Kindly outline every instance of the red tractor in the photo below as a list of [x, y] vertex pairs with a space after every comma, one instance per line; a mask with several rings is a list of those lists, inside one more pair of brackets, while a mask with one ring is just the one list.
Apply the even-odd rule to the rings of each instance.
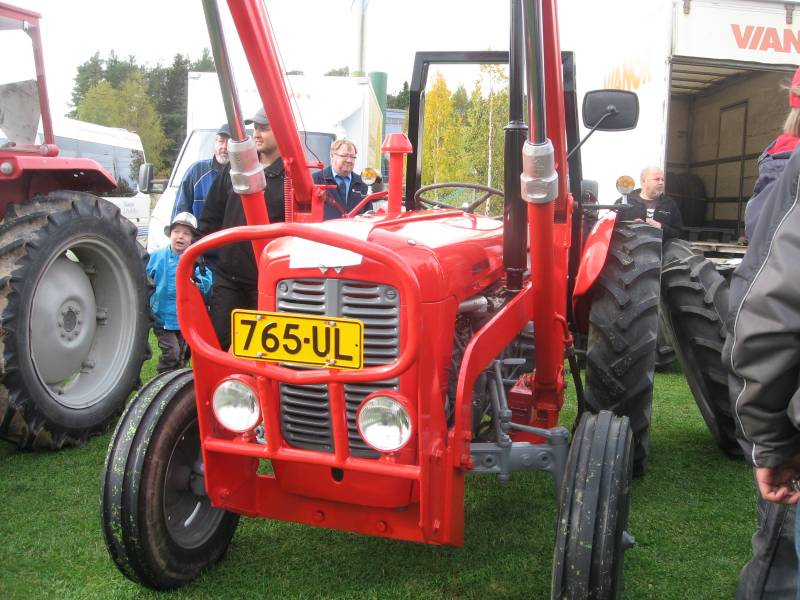
[[[623, 552], [632, 542], [626, 532], [632, 469], [645, 467], [658, 315], [661, 244], [658, 230], [645, 225], [616, 223], [613, 214], [598, 222], [581, 253], [581, 205], [569, 185], [580, 187], [579, 155], [573, 151], [568, 176], [567, 145], [578, 148], [574, 71], [569, 57], [560, 54], [555, 0], [512, 1], [510, 52], [489, 58], [510, 62], [510, 118], [506, 131], [504, 192], [488, 189], [466, 210], [439, 205], [419, 183], [423, 89], [429, 62], [485, 59], [479, 56], [418, 56], [408, 135], [388, 135], [382, 150], [389, 154], [388, 189], [364, 200], [386, 199], [385, 207], [366, 214], [321, 223], [325, 187], [313, 185], [292, 115], [266, 12], [258, 0], [231, 0], [228, 5], [279, 146], [287, 174], [287, 223], [268, 224], [262, 193], [264, 182], [252, 140], [245, 137], [216, 5], [210, 0], [203, 3], [235, 143], [229, 144], [234, 185], [242, 195], [248, 225], [209, 235], [186, 250], [178, 268], [178, 308], [182, 329], [192, 349], [194, 368], [160, 375], [145, 385], [123, 414], [109, 448], [102, 482], [102, 517], [106, 548], [123, 575], [150, 588], [169, 589], [189, 582], [224, 556], [242, 514], [424, 543], [462, 545], [464, 530], [464, 481], [468, 471], [496, 475], [501, 481], [522, 470], [550, 471], [560, 492], [552, 581], [553, 598], [619, 598], [622, 588]], [[259, 309], [233, 311], [231, 351], [220, 349], [201, 296], [191, 279], [192, 264], [213, 247], [251, 241], [259, 268]], [[610, 130], [634, 127], [638, 111], [637, 97], [627, 92], [601, 91], [586, 95], [583, 113], [591, 128]], [[565, 356], [570, 358], [581, 410], [574, 434], [557, 424], [565, 390]], [[586, 392], [575, 365], [570, 322], [588, 334]], [[493, 192], [505, 197], [502, 222], [473, 212]], [[528, 126], [523, 116], [523, 81], [527, 80]], [[408, 155], [405, 199], [402, 188], [404, 155]]]
[[[89, 192], [110, 193], [118, 184], [113, 176], [92, 159], [62, 157], [55, 142], [48, 102], [38, 14], [0, 3], [0, 31], [13, 59], [4, 72], [4, 83], [0, 84], [0, 310], [0, 436], [23, 448], [53, 449], [82, 443], [89, 435], [102, 432], [121, 411], [131, 390], [138, 385], [141, 365], [149, 354], [148, 336], [149, 326], [148, 285], [145, 269], [145, 252], [137, 240], [136, 226], [122, 216], [117, 206]], [[26, 50], [33, 46], [32, 59], [26, 60]], [[41, 142], [37, 135], [41, 123]]]

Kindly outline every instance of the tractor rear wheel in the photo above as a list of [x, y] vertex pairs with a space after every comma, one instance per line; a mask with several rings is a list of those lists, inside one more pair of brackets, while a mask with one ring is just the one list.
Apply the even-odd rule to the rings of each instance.
[[629, 223], [616, 223], [607, 258], [601, 274], [592, 291], [586, 359], [586, 385], [585, 404], [590, 413], [608, 409], [617, 415], [629, 417], [635, 440], [633, 476], [643, 476], [649, 453], [650, 429], [656, 348], [659, 322], [658, 311], [660, 291], [661, 253], [661, 232], [656, 228], [645, 224]]
[[212, 507], [206, 494], [192, 371], [186, 369], [160, 374], [143, 387], [124, 412], [111, 441], [102, 476], [101, 491], [102, 524], [106, 546], [117, 567], [129, 579], [153, 589], [163, 590], [176, 588], [193, 580], [223, 557], [237, 528], [239, 515]]
[[729, 396], [727, 371], [722, 363], [721, 355], [725, 337], [724, 321], [728, 310], [728, 283], [716, 270], [714, 264], [703, 256], [693, 252], [689, 243], [682, 240], [671, 240], [664, 247], [665, 264], [662, 274], [662, 297], [666, 308], [665, 315], [670, 325], [678, 358], [701, 414], [715, 442], [722, 451], [731, 456], [741, 456], [742, 450], [736, 438], [734, 421]]
[[149, 321], [148, 284], [145, 268], [146, 252], [136, 240], [136, 229], [111, 203], [85, 192], [63, 191], [37, 197], [23, 204], [9, 205], [0, 230], [0, 300], [2, 328], [0, 339], [2, 359], [0, 386], [0, 436], [23, 448], [57, 449], [65, 445], [80, 445], [89, 435], [101, 433], [122, 408], [131, 390], [138, 385], [141, 365], [150, 354], [148, 340]]
[[560, 494], [559, 510], [553, 566], [551, 600], [574, 599], [608, 600], [622, 597], [624, 552], [630, 545], [626, 530], [629, 512], [632, 460], [632, 434], [627, 417], [618, 417], [607, 411], [594, 415], [583, 413], [569, 452]]

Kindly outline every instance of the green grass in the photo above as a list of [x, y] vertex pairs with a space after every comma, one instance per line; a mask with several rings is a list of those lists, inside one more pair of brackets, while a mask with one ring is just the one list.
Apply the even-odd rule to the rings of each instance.
[[[543, 473], [517, 474], [506, 487], [488, 476], [469, 476], [466, 499], [466, 543], [464, 549], [433, 547], [244, 517], [225, 560], [193, 584], [169, 596], [173, 598], [327, 598], [348, 599], [443, 598], [468, 599], [518, 598], [539, 599], [548, 597], [555, 512], [555, 493], [551, 478]], [[658, 375], [653, 409], [652, 458], [647, 477], [634, 483], [630, 529], [638, 543], [626, 556], [625, 599], [730, 599], [734, 594], [738, 573], [749, 554], [749, 539], [755, 527], [754, 489], [748, 467], [723, 457], [714, 447], [680, 373]], [[0, 449], [0, 598], [161, 598], [129, 581], [118, 572], [107, 554], [100, 529], [99, 500], [100, 475], [110, 434], [90, 440], [86, 447], [54, 453], [20, 453], [4, 442]], [[571, 423], [574, 411], [564, 410], [564, 424]], [[144, 373], [151, 377], [154, 361], [149, 362]]]

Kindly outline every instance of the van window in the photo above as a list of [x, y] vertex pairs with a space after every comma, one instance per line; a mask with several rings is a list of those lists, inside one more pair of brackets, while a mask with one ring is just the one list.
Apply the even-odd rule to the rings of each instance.
[[85, 158], [94, 160], [117, 179], [117, 187], [111, 192], [104, 195], [107, 197], [134, 197], [138, 191], [137, 179], [139, 167], [144, 161], [144, 153], [139, 150], [99, 143], [56, 136], [55, 140], [60, 152], [60, 156], [66, 157]]

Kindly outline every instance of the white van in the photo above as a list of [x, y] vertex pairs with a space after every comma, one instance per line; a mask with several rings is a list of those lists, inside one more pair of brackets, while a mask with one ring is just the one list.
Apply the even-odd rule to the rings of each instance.
[[139, 191], [137, 179], [140, 166], [146, 161], [140, 136], [125, 129], [109, 127], [62, 117], [53, 117], [53, 130], [60, 157], [92, 158], [117, 179], [117, 187], [110, 193], [102, 197], [116, 205], [124, 216], [135, 224], [138, 231], [137, 238], [142, 245], [147, 245], [150, 210], [150, 196]]

